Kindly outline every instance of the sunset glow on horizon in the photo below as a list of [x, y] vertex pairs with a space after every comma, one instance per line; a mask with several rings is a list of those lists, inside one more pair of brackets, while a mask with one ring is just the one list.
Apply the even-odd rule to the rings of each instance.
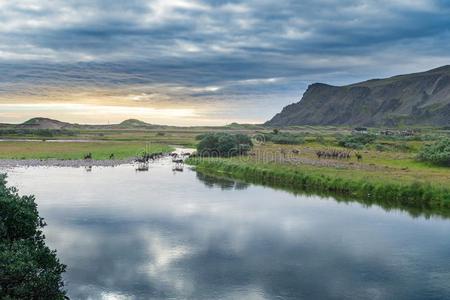
[[297, 1], [217, 1], [213, 0], [191, 1], [184, 0], [80, 1], [48, 1], [27, 0], [23, 1], [0, 1], [0, 122], [19, 123], [33, 117], [48, 117], [70, 122], [93, 123], [117, 122], [129, 118], [141, 119], [147, 122], [174, 125], [222, 125], [234, 122], [245, 123], [264, 123], [288, 104], [299, 101], [308, 85], [317, 82], [342, 85], [373, 78], [425, 70], [450, 63], [450, 55], [447, 50], [450, 35], [448, 31], [450, 6], [443, 1], [366, 1], [352, 0], [343, 5], [336, 1]]

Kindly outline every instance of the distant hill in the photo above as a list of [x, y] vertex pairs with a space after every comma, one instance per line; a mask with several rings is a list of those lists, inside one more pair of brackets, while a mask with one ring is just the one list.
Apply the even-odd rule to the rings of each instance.
[[310, 85], [299, 102], [287, 106], [264, 125], [275, 126], [304, 125], [343, 125], [384, 126], [417, 125], [450, 126], [450, 66], [444, 66], [439, 68], [424, 72], [397, 76], [385, 79], [376, 79], [340, 87], [319, 83]]
[[70, 123], [48, 118], [36, 117], [19, 124], [14, 124], [0, 123], [0, 129], [35, 129], [37, 130], [42, 129], [65, 130], [75, 129], [96, 130], [107, 130], [140, 129], [152, 129], [183, 128], [199, 129], [206, 130], [204, 129], [219, 130], [241, 130], [262, 129], [265, 127], [261, 124], [242, 124], [234, 123], [223, 126], [175, 126], [151, 124], [137, 119], [128, 119], [116, 124], [106, 124], [102, 125], [82, 124]]
[[62, 122], [57, 120], [46, 118], [36, 117], [38, 118], [33, 118], [23, 123], [16, 126], [16, 127], [20, 128], [37, 129], [64, 129], [73, 128], [74, 125], [70, 124], [71, 123]]
[[163, 125], [156, 125], [147, 123], [137, 119], [127, 119], [119, 124], [120, 127], [125, 128], [152, 128], [163, 127]]
[[122, 122], [118, 124], [98, 125], [84, 124], [77, 124], [65, 122], [53, 119], [40, 117], [36, 117], [28, 120], [21, 124], [0, 124], [0, 128], [7, 128], [30, 129], [48, 129], [57, 130], [80, 129], [149, 129], [164, 128], [168, 126], [162, 125], [157, 125], [151, 124], [135, 119], [129, 119]]

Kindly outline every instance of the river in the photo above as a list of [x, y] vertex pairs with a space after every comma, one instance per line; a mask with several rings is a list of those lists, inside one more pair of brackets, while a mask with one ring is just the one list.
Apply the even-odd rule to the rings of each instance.
[[348, 203], [338, 202], [332, 198], [298, 195], [275, 189], [204, 176], [184, 166], [183, 172], [174, 171], [168, 158], [152, 164], [147, 172], [138, 172], [131, 164], [114, 167], [72, 168], [48, 167], [15, 168], [9, 170], [9, 184], [17, 186], [22, 194], [35, 194], [41, 216], [49, 223], [45, 230], [48, 245], [53, 249], [57, 249], [59, 258], [69, 267], [65, 275], [66, 288], [71, 299], [439, 299], [450, 298], [450, 221], [437, 217], [413, 217], [399, 210], [386, 211], [377, 206], [367, 207], [355, 202]]

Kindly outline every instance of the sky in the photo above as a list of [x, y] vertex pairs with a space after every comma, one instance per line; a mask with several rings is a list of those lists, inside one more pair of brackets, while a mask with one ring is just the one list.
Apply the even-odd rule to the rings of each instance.
[[450, 1], [438, 0], [259, 0], [237, 1], [207, 0], [131, 0], [123, 1], [101, 0], [0, 0], [0, 122], [17, 123], [39, 116], [80, 123], [116, 123], [129, 118], [137, 118], [150, 123], [176, 125], [222, 125], [232, 123], [264, 123], [288, 104], [299, 101], [308, 85], [317, 82], [342, 85], [370, 79], [426, 70], [450, 64]]

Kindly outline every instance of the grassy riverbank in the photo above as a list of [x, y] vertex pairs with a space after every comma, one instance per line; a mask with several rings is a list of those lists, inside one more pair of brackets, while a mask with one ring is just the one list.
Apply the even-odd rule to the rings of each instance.
[[431, 181], [425, 177], [420, 180], [416, 180], [406, 177], [387, 175], [388, 172], [361, 170], [355, 173], [355, 170], [330, 167], [321, 167], [304, 164], [300, 166], [276, 162], [268, 163], [260, 162], [250, 158], [244, 158], [223, 159], [214, 158], [210, 159], [192, 159], [188, 162], [195, 165], [198, 171], [212, 175], [225, 176], [250, 182], [272, 186], [297, 191], [322, 193], [346, 197], [352, 199], [358, 199], [367, 203], [376, 203], [388, 207], [396, 207], [415, 208], [422, 211], [446, 209], [450, 209], [450, 187], [446, 184]]
[[0, 159], [61, 159], [66, 160], [77, 159], [81, 159], [88, 153], [92, 153], [92, 159], [101, 160], [109, 159], [111, 154], [114, 154], [114, 159], [124, 159], [137, 156], [144, 151], [149, 153], [168, 152], [172, 151], [173, 147], [167, 145], [157, 144], [149, 144], [141, 141], [129, 142], [106, 141], [92, 142], [51, 142], [37, 141], [29, 142], [14, 141], [10, 142], [0, 142]]
[[[201, 170], [281, 187], [318, 193], [323, 192], [372, 201], [381, 201], [409, 207], [428, 208], [449, 207], [450, 168], [434, 165], [417, 160], [417, 156], [426, 145], [450, 137], [449, 129], [424, 128], [405, 131], [398, 129], [387, 132], [382, 129], [370, 128], [364, 133], [356, 133], [351, 128], [337, 127], [313, 127], [309, 126], [274, 129], [259, 127], [234, 125], [226, 127], [167, 128], [131, 130], [89, 130], [71, 131], [70, 138], [83, 141], [71, 141], [55, 142], [38, 140], [39, 131], [26, 133], [37, 141], [0, 141], [0, 159], [81, 159], [89, 152], [95, 160], [107, 160], [113, 153], [115, 159], [124, 159], [133, 157], [143, 152], [168, 152], [174, 149], [168, 145], [185, 145], [195, 146], [199, 141], [198, 134], [202, 135], [207, 132], [224, 132], [244, 134], [251, 136], [255, 146], [248, 156], [227, 159], [199, 161], [195, 162]], [[336, 151], [352, 155], [346, 159], [326, 157], [318, 157], [317, 152]], [[67, 139], [64, 132], [54, 132], [51, 139]], [[10, 134], [1, 138], [11, 138]], [[357, 153], [362, 159], [357, 160]]]

